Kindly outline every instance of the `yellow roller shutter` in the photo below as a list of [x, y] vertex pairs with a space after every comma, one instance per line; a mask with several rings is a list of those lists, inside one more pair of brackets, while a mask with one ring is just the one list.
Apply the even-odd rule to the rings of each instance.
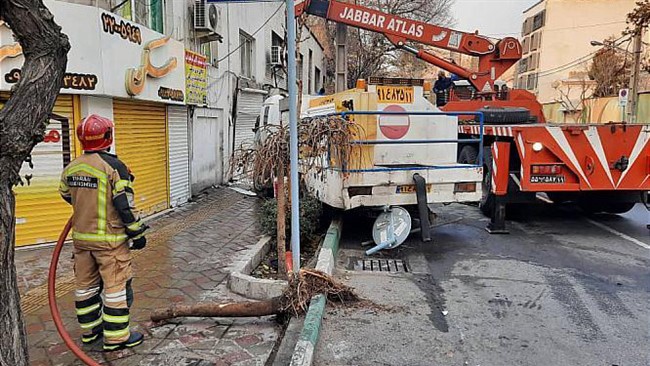
[[167, 138], [166, 109], [165, 104], [158, 104], [135, 101], [114, 100], [113, 105], [116, 128], [115, 142], [118, 157], [125, 162], [135, 176], [134, 188], [136, 199], [136, 208], [145, 216], [169, 208]]
[[25, 184], [30, 176], [29, 185], [15, 187], [14, 191], [16, 195], [16, 246], [22, 246], [55, 241], [66, 222], [72, 213], [71, 207], [61, 199], [58, 190], [60, 175], [64, 167], [75, 155], [75, 145], [74, 130], [76, 123], [80, 118], [78, 96], [66, 95], [60, 95], [56, 102], [50, 122], [46, 130], [45, 141], [37, 144], [32, 153], [33, 170], [26, 162], [22, 166], [21, 175]]

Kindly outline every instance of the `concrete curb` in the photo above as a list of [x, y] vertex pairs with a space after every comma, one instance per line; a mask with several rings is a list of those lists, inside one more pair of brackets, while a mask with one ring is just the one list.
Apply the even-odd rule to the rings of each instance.
[[273, 298], [281, 295], [284, 290], [288, 285], [287, 281], [262, 279], [256, 278], [249, 275], [260, 263], [266, 254], [270, 250], [271, 242], [271, 237], [265, 236], [258, 241], [254, 246], [244, 253], [243, 259], [235, 263], [232, 271], [230, 274], [228, 283], [229, 289], [233, 292], [251, 299], [264, 300]]
[[[306, 315], [303, 327], [293, 353], [290, 366], [307, 366], [312, 364], [316, 345], [320, 334], [322, 319], [325, 310], [326, 298], [323, 294], [319, 294], [312, 297], [308, 311]], [[338, 252], [342, 226], [342, 220], [336, 219], [331, 223], [324, 240], [323, 246], [319, 254], [316, 269], [332, 275], [335, 265], [335, 259]]]

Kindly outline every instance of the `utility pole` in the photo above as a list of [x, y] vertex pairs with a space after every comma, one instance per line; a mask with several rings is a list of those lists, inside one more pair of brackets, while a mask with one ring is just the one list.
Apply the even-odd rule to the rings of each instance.
[[287, 38], [288, 60], [288, 82], [289, 104], [290, 154], [290, 183], [291, 205], [291, 242], [293, 266], [295, 272], [300, 270], [300, 245], [299, 186], [298, 163], [298, 130], [297, 119], [298, 115], [297, 104], [297, 81], [296, 76], [297, 72], [296, 51], [296, 30], [295, 5], [294, 0], [286, 0], [287, 13]]
[[347, 53], [346, 49], [347, 37], [347, 28], [346, 24], [336, 23], [336, 46], [335, 59], [336, 69], [335, 92], [339, 92], [347, 90]]
[[635, 32], [633, 48], [634, 60], [633, 70], [630, 83], [630, 87], [631, 91], [629, 96], [628, 111], [628, 123], [637, 123], [639, 82], [641, 58], [643, 29], [639, 26]]

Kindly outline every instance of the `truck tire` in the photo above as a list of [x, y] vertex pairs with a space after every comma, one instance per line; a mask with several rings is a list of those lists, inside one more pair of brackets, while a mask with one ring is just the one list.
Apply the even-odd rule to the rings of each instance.
[[604, 211], [611, 214], [622, 214], [626, 213], [630, 211], [635, 207], [636, 203], [632, 202], [620, 202], [618, 203], [610, 203], [606, 205]]
[[[514, 108], [484, 107], [476, 111], [478, 112], [482, 112], [484, 117], [484, 123], [487, 124], [499, 125], [506, 124], [529, 124], [534, 121], [531, 117], [529, 109], [518, 107], [519, 108]], [[479, 122], [479, 117], [475, 116], [475, 122]]]
[[493, 215], [495, 205], [496, 197], [491, 191], [492, 179], [491, 180], [492, 170], [492, 164], [493, 160], [491, 148], [487, 147], [486, 146], [484, 154], [484, 169], [482, 185], [482, 195], [481, 200], [479, 204], [479, 208], [484, 215], [491, 218]]
[[478, 162], [478, 148], [474, 146], [470, 145], [465, 145], [461, 150], [458, 159], [458, 163], [461, 164], [477, 164]]

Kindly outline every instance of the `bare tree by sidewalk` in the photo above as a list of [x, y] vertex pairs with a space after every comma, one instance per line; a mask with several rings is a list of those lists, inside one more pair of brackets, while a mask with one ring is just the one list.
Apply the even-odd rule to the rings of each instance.
[[593, 98], [594, 86], [594, 82], [588, 78], [587, 72], [574, 72], [568, 80], [557, 81], [553, 83], [553, 87], [558, 92], [558, 96], [555, 102], [560, 103], [565, 113], [565, 123], [568, 116], [574, 122], [583, 123], [587, 123], [590, 115], [589, 101]]
[[24, 366], [28, 364], [28, 353], [26, 336], [20, 304], [20, 296], [17, 285], [14, 258], [15, 232], [15, 198], [13, 192], [13, 186], [22, 182], [19, 172], [24, 161], [28, 160], [32, 150], [36, 144], [42, 141], [49, 115], [53, 109], [56, 98], [62, 85], [67, 63], [67, 54], [70, 47], [68, 40], [54, 20], [53, 16], [41, 0], [0, 0], [0, 18], [10, 26], [23, 51], [25, 58], [20, 81], [14, 88], [11, 96], [0, 113], [0, 325], [0, 366]]
[[[367, 79], [372, 76], [381, 76], [393, 67], [409, 70], [414, 63], [424, 62], [414, 57], [406, 58], [399, 57], [392, 44], [380, 33], [367, 31], [349, 27], [348, 34], [348, 86], [352, 88], [357, 79]], [[454, 0], [440, 0], [436, 1], [426, 0], [359, 0], [356, 4], [377, 9], [383, 12], [424, 22], [449, 27], [454, 22], [450, 11]], [[423, 47], [421, 44], [416, 47]]]
[[590, 79], [596, 82], [593, 93], [593, 97], [606, 97], [618, 95], [619, 90], [628, 87], [631, 73], [632, 63], [623, 52], [610, 47], [606, 47], [596, 52], [589, 67], [588, 74]]

